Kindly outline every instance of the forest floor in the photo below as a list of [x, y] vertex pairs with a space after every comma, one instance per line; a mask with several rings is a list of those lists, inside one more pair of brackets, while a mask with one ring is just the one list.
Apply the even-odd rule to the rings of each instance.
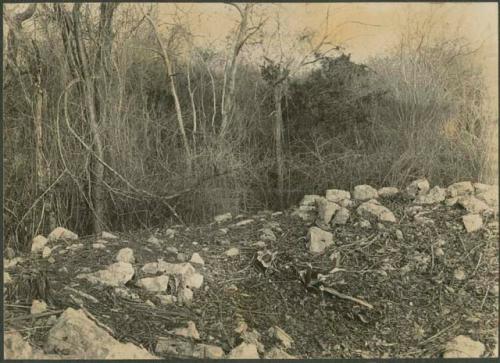
[[[260, 343], [267, 349], [276, 344], [267, 329], [277, 325], [295, 341], [286, 352], [300, 358], [390, 358], [441, 357], [447, 342], [459, 335], [466, 335], [486, 346], [485, 356], [494, 356], [498, 345], [498, 223], [496, 219], [485, 220], [482, 230], [466, 234], [461, 217], [467, 213], [457, 206], [451, 207], [440, 204], [425, 207], [427, 217], [435, 221], [433, 225], [417, 225], [407, 211], [408, 202], [401, 197], [380, 199], [396, 216], [397, 223], [360, 228], [358, 214], [352, 213], [348, 224], [333, 228], [334, 244], [322, 254], [311, 254], [306, 246], [307, 224], [287, 211], [280, 214], [265, 212], [201, 226], [174, 226], [175, 236], [167, 236], [166, 230], [142, 231], [131, 234], [116, 233], [120, 238], [108, 242], [105, 249], [92, 248], [98, 237], [82, 238], [83, 248], [60, 255], [53, 251], [53, 261], [28, 255], [9, 271], [13, 281], [30, 280], [27, 275], [45, 276], [49, 283], [42, 292], [52, 312], [81, 305], [102, 323], [111, 328], [117, 340], [137, 344], [154, 353], [159, 337], [189, 321], [195, 322], [202, 343], [220, 346], [226, 353], [241, 342], [240, 334], [235, 331], [237, 321], [244, 320], [249, 329], [261, 333]], [[112, 289], [75, 278], [80, 273], [99, 270], [115, 262], [118, 251], [128, 246], [134, 251], [136, 275], [142, 277], [141, 267], [160, 258], [167, 262], [179, 262], [174, 247], [189, 259], [195, 251], [204, 259], [204, 266], [195, 267], [204, 277], [203, 285], [195, 291], [191, 305], [160, 305], [153, 294], [130, 283], [126, 286], [141, 298], [134, 300], [117, 296]], [[34, 346], [42, 347], [50, 328], [49, 317], [28, 318], [32, 299], [41, 298], [33, 288], [14, 284], [7, 287], [5, 298], [5, 330], [17, 330]], [[339, 268], [328, 280], [328, 285], [342, 293], [367, 302], [373, 308], [304, 286], [297, 271], [307, 268], [308, 264], [315, 270], [323, 272]], [[262, 228], [271, 228], [277, 236], [276, 242], [266, 242], [266, 249], [276, 253], [272, 266], [265, 270], [256, 263], [257, 252], [264, 248], [254, 245], [260, 238]], [[88, 294], [97, 299], [73, 298], [68, 286]], [[224, 252], [233, 247], [240, 249], [238, 256], [228, 257]], [[146, 242], [153, 234], [160, 240], [159, 246]], [[236, 221], [252, 218], [252, 223], [236, 227]], [[435, 254], [439, 248], [445, 253]]]

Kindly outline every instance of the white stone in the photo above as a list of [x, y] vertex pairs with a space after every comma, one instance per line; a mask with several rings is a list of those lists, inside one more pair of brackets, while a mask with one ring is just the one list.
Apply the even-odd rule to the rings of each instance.
[[39, 314], [44, 312], [47, 311], [48, 307], [46, 303], [44, 301], [40, 300], [33, 300], [30, 312], [32, 315]]
[[454, 278], [457, 280], [461, 281], [465, 279], [466, 277], [465, 272], [461, 269], [456, 269], [454, 272]]
[[336, 203], [346, 199], [351, 199], [351, 195], [350, 192], [344, 190], [332, 189], [328, 189], [330, 190], [326, 190], [325, 198], [329, 201], [331, 202], [335, 202]]
[[311, 227], [308, 232], [308, 247], [310, 252], [315, 253], [323, 253], [327, 247], [333, 244], [333, 234], [329, 232], [323, 230], [317, 227]]
[[173, 229], [169, 228], [165, 230], [165, 234], [167, 238], [171, 239], [174, 238], [177, 233], [177, 231]]
[[190, 338], [198, 340], [200, 339], [200, 336], [195, 324], [192, 320], [187, 322], [187, 327], [183, 328], [178, 328], [173, 331], [174, 335], [181, 336], [186, 338]]
[[298, 358], [294, 356], [289, 354], [280, 348], [276, 347], [274, 347], [264, 354], [264, 359], [271, 359], [275, 360], [288, 359], [296, 359]]
[[46, 258], [50, 257], [52, 250], [47, 246], [46, 245], [43, 249], [42, 253], [42, 257], [45, 258]]
[[121, 249], [120, 249], [116, 257], [116, 261], [119, 262], [133, 263], [135, 262], [134, 251], [130, 248], [123, 248]]
[[255, 242], [253, 245], [259, 248], [264, 248], [266, 247], [266, 243], [263, 241], [257, 241], [259, 242]]
[[498, 212], [499, 204], [499, 197], [498, 190], [494, 189], [491, 189], [488, 191], [476, 194], [476, 198], [484, 202], [491, 208]]
[[398, 239], [399, 240], [403, 240], [404, 236], [401, 230], [397, 229], [395, 232], [397, 240]]
[[165, 250], [170, 253], [174, 254], [178, 254], [178, 249], [175, 247], [170, 246], [172, 247], [167, 247]]
[[193, 289], [197, 289], [201, 287], [203, 283], [204, 279], [203, 275], [197, 273], [187, 275], [183, 281], [184, 285], [184, 286]]
[[204, 261], [201, 256], [197, 253], [193, 253], [191, 257], [190, 262], [195, 264], [204, 265]]
[[447, 189], [447, 193], [449, 197], [454, 197], [461, 196], [469, 194], [474, 193], [474, 188], [471, 182], [467, 181], [463, 181], [465, 182], [458, 182], [450, 185]]
[[240, 253], [238, 248], [232, 247], [234, 248], [231, 248], [224, 253], [225, 255], [229, 257], [233, 257], [239, 255], [239, 253]]
[[104, 244], [100, 243], [93, 243], [92, 247], [94, 248], [92, 249], [103, 249], [107, 247]]
[[407, 194], [411, 196], [412, 197], [416, 197], [417, 195], [421, 195], [425, 194], [429, 191], [430, 187], [430, 185], [427, 179], [423, 178], [422, 179], [418, 179], [409, 184], [406, 189]]
[[231, 213], [226, 213], [224, 214], [218, 215], [214, 217], [214, 221], [218, 223], [221, 223], [232, 219], [233, 217]]
[[477, 194], [491, 191], [499, 187], [494, 187], [496, 186], [492, 185], [481, 183], [473, 183], [474, 191]]
[[447, 198], [445, 201], [445, 205], [451, 207], [457, 204], [459, 198], [458, 197], [455, 197], [451, 198]]
[[118, 287], [123, 285], [132, 279], [135, 272], [133, 267], [130, 263], [122, 262], [118, 262], [111, 265], [105, 270], [100, 270], [96, 272], [77, 275], [77, 278], [86, 279], [92, 283], [100, 283], [109, 286]]
[[421, 213], [414, 216], [414, 222], [419, 225], [432, 225], [434, 224], [434, 220], [425, 216], [423, 213]]
[[83, 249], [84, 247], [83, 243], [76, 243], [71, 245], [67, 247], [66, 246], [66, 250], [72, 251], [76, 251], [80, 249]]
[[48, 241], [52, 241], [60, 239], [74, 240], [78, 239], [78, 235], [65, 228], [61, 227], [56, 227], [48, 236]]
[[354, 206], [355, 204], [355, 202], [349, 199], [343, 199], [336, 203], [340, 206], [344, 208], [350, 208]]
[[473, 196], [466, 196], [459, 198], [458, 203], [459, 204], [470, 213], [481, 213], [490, 209], [489, 205], [484, 202], [484, 201], [477, 198]]
[[270, 333], [286, 348], [290, 348], [292, 345], [294, 341], [284, 330], [277, 326], [273, 326], [275, 327], [270, 328]]
[[462, 220], [465, 228], [468, 233], [471, 233], [481, 229], [483, 225], [483, 221], [481, 216], [478, 214], [469, 214], [462, 217]]
[[252, 223], [255, 221], [252, 219], [245, 219], [247, 220], [243, 220], [235, 224], [235, 226], [239, 227], [240, 226], [244, 226]]
[[335, 216], [332, 221], [332, 225], [345, 225], [349, 219], [350, 215], [350, 211], [346, 208], [342, 207], [336, 212]]
[[359, 225], [361, 228], [365, 228], [366, 229], [371, 228], [371, 223], [369, 221], [362, 219], [361, 221], [360, 219]]
[[34, 359], [33, 349], [29, 343], [25, 341], [19, 332], [15, 331], [6, 331], [4, 337], [4, 357], [6, 360], [21, 359]]
[[398, 194], [399, 194], [399, 189], [395, 187], [383, 187], [379, 189], [378, 192], [379, 197], [381, 197], [385, 198], [394, 196]]
[[202, 344], [197, 344], [193, 353], [193, 358], [208, 359], [220, 359], [224, 357], [224, 351], [220, 347], [213, 345]]
[[396, 219], [393, 213], [387, 208], [379, 204], [376, 204], [371, 201], [362, 203], [357, 209], [357, 212], [361, 217], [369, 219], [376, 219], [381, 222], [386, 222], [395, 223]]
[[141, 269], [141, 271], [147, 274], [156, 274], [158, 271], [158, 263], [156, 262], [149, 262], [151, 263], [146, 263]]
[[177, 300], [176, 296], [170, 295], [159, 294], [155, 296], [160, 300], [160, 304], [165, 305], [167, 305], [174, 304]]
[[179, 290], [178, 293], [177, 299], [180, 304], [188, 305], [193, 299], [193, 294], [192, 290], [186, 287]]
[[325, 224], [325, 225], [330, 223], [332, 219], [335, 214], [341, 207], [337, 204], [329, 201], [325, 198], [322, 198], [322, 197], [316, 200], [317, 205], [318, 217], [321, 222]]
[[148, 243], [158, 246], [160, 245], [160, 240], [154, 236], [151, 236], [147, 241]]
[[49, 331], [45, 347], [48, 352], [61, 352], [78, 356], [81, 359], [155, 359], [156, 357], [152, 355], [144, 349], [138, 347], [131, 343], [121, 343], [115, 339], [104, 329], [98, 326], [81, 310], [75, 310], [68, 307], [59, 318], [55, 325]]
[[127, 299], [135, 300], [139, 300], [140, 299], [139, 295], [135, 293], [124, 287], [117, 287], [114, 289], [114, 293], [118, 296]]
[[446, 358], [478, 358], [482, 357], [485, 351], [485, 347], [483, 343], [473, 340], [469, 337], [461, 335], [456, 337], [451, 341], [447, 343], [443, 357]]
[[417, 195], [415, 199], [415, 203], [418, 204], [426, 205], [439, 203], [445, 200], [446, 198], [446, 190], [438, 186], [434, 186], [428, 193], [421, 195]]
[[48, 241], [48, 239], [41, 235], [38, 235], [32, 239], [32, 244], [31, 251], [32, 253], [36, 253], [41, 252], [47, 243]]
[[118, 239], [118, 237], [108, 232], [104, 231], [103, 231], [101, 235], [102, 238], [105, 239]]
[[318, 195], [304, 195], [304, 196], [299, 204], [299, 205], [308, 206], [314, 206], [316, 202], [317, 199], [321, 197]]
[[353, 195], [353, 199], [361, 201], [364, 201], [378, 198], [378, 191], [369, 185], [358, 185], [354, 187]]
[[140, 279], [137, 283], [137, 287], [138, 286], [147, 290], [147, 291], [154, 292], [161, 292], [166, 291], [168, 287], [169, 277], [168, 275], [162, 275], [160, 276], [145, 278]]
[[238, 346], [231, 350], [227, 357], [229, 359], [260, 359], [257, 349], [256, 345], [243, 342]]
[[302, 206], [294, 210], [291, 214], [292, 217], [297, 217], [301, 219], [306, 222], [310, 222], [310, 221], [314, 220], [316, 213], [316, 207], [308, 206]]

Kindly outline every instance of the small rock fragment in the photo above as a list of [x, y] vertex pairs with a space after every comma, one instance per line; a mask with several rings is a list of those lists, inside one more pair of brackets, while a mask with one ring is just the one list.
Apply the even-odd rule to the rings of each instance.
[[446, 206], [451, 207], [457, 204], [459, 198], [457, 197], [452, 197], [454, 198], [449, 198], [445, 199], [445, 202], [444, 202]]
[[226, 213], [224, 214], [218, 215], [214, 217], [214, 221], [218, 223], [221, 223], [232, 219], [232, 214], [230, 213]]
[[200, 339], [200, 336], [195, 324], [192, 320], [187, 322], [187, 327], [183, 328], [178, 328], [173, 331], [174, 335], [181, 336], [186, 338], [190, 338], [198, 340]]
[[165, 234], [167, 238], [171, 239], [174, 238], [177, 233], [177, 231], [173, 229], [169, 228], [165, 230]]
[[44, 301], [40, 300], [33, 300], [30, 312], [32, 315], [39, 314], [44, 312], [47, 311], [48, 307], [46, 303]]
[[220, 347], [213, 345], [202, 344], [198, 344], [195, 348], [193, 355], [194, 358], [209, 359], [220, 359], [224, 357], [224, 352]]
[[143, 278], [141, 279], [137, 282], [137, 286], [141, 287], [151, 292], [159, 292], [166, 291], [168, 287], [169, 276], [167, 275], [162, 275], [160, 276], [147, 278]]
[[333, 234], [327, 231], [325, 231], [317, 227], [311, 227], [308, 232], [308, 236], [307, 237], [309, 242], [308, 245], [309, 251], [313, 253], [320, 253], [324, 252], [327, 247], [333, 244]]
[[104, 244], [100, 243], [93, 243], [92, 247], [94, 248], [92, 249], [103, 249], [107, 247]]
[[202, 275], [198, 273], [194, 273], [187, 275], [183, 280], [183, 284], [187, 287], [191, 288], [192, 289], [197, 289], [201, 287], [203, 283], [204, 279], [203, 275]]
[[138, 300], [140, 299], [139, 295], [135, 293], [124, 287], [118, 287], [114, 289], [114, 292], [116, 295], [125, 299]]
[[404, 236], [401, 230], [397, 229], [395, 232], [397, 240], [398, 239], [399, 240], [403, 240]]
[[463, 196], [465, 197], [460, 197], [458, 200], [458, 204], [468, 211], [469, 213], [478, 214], [490, 210], [490, 206], [483, 201], [473, 196]]
[[178, 249], [175, 247], [167, 247], [165, 250], [166, 252], [177, 255], [178, 253]]
[[396, 219], [393, 213], [387, 208], [381, 205], [370, 200], [361, 204], [356, 211], [361, 217], [369, 219], [369, 218], [376, 219], [381, 222], [386, 222], [395, 223]]
[[177, 299], [180, 304], [189, 305], [193, 299], [193, 294], [192, 290], [186, 287], [179, 290], [178, 294]]
[[76, 240], [78, 239], [78, 235], [65, 228], [61, 227], [56, 227], [48, 236], [48, 240], [51, 241], [57, 240], [59, 239]]
[[45, 246], [43, 249], [42, 254], [42, 258], [46, 258], [50, 257], [52, 251], [50, 247]]
[[480, 215], [478, 214], [469, 214], [462, 217], [462, 220], [465, 228], [468, 233], [471, 233], [481, 229], [483, 225], [483, 221]]
[[24, 340], [20, 333], [16, 331], [6, 331], [4, 338], [4, 356], [6, 360], [17, 359], [34, 359], [33, 354], [33, 350], [30, 344]]
[[439, 203], [445, 200], [446, 198], [446, 190], [438, 186], [434, 186], [428, 193], [421, 195], [417, 195], [415, 199], [415, 204], [427, 205]]
[[277, 326], [273, 326], [275, 327], [270, 328], [270, 333], [286, 348], [290, 348], [292, 345], [294, 341], [284, 330]]
[[176, 261], [182, 262], [186, 262], [187, 260], [187, 256], [183, 253], [177, 253], [176, 259], [178, 260]]
[[351, 199], [351, 195], [350, 192], [344, 190], [332, 189], [328, 189], [330, 190], [326, 190], [325, 198], [329, 201], [336, 203], [341, 202], [339, 201], [348, 199], [347, 200]]
[[4, 256], [8, 259], [13, 259], [15, 256], [15, 252], [13, 248], [9, 247], [7, 247], [4, 252]]
[[276, 347], [274, 347], [264, 354], [264, 358], [267, 359], [272, 359], [276, 360], [281, 359], [296, 359], [298, 358], [294, 356], [289, 354], [280, 348]]
[[277, 239], [275, 233], [269, 228], [265, 228], [261, 230], [262, 234], [261, 233], [260, 239], [264, 241], [276, 242]]
[[108, 232], [104, 231], [103, 231], [101, 235], [102, 238], [105, 239], [118, 239], [118, 237]]
[[461, 335], [456, 337], [451, 341], [447, 343], [443, 357], [446, 358], [478, 358], [482, 357], [485, 351], [485, 347], [483, 343], [473, 340], [469, 337]]
[[406, 191], [409, 196], [414, 197], [425, 194], [429, 191], [430, 187], [430, 185], [427, 179], [423, 178], [422, 179], [418, 179], [414, 181], [407, 186]]
[[299, 204], [299, 205], [308, 206], [314, 206], [316, 202], [316, 198], [317, 199], [321, 197], [318, 195], [304, 195], [304, 196]]
[[317, 199], [316, 203], [317, 207], [318, 217], [322, 223], [326, 224], [325, 225], [329, 224], [335, 214], [341, 207], [337, 204], [329, 201], [325, 198], [320, 197], [322, 198]]
[[257, 241], [259, 242], [255, 242], [253, 245], [259, 248], [264, 248], [266, 247], [266, 243], [263, 241]]
[[375, 189], [369, 185], [358, 185], [354, 187], [353, 195], [353, 199], [361, 201], [364, 201], [372, 199], [377, 199], [378, 197], [378, 193], [376, 189]]
[[98, 271], [94, 273], [88, 273], [77, 275], [77, 278], [82, 278], [86, 279], [92, 283], [99, 283], [110, 286], [117, 287], [123, 285], [132, 279], [135, 272], [133, 266], [129, 263], [122, 262], [118, 262], [109, 266], [107, 269]]
[[399, 193], [399, 189], [395, 187], [383, 187], [378, 190], [378, 193], [379, 197], [386, 198], [394, 196], [398, 194]]
[[456, 269], [454, 272], [454, 278], [457, 280], [461, 281], [465, 279], [466, 277], [466, 276], [465, 272], [461, 269]]
[[37, 235], [39, 236], [34, 237], [32, 241], [32, 245], [31, 250], [32, 253], [36, 253], [41, 252], [47, 243], [48, 241], [48, 239], [41, 235]]
[[9, 273], [4, 271], [3, 274], [3, 279], [4, 285], [11, 284], [13, 280], [12, 279]]
[[349, 209], [342, 207], [336, 213], [332, 221], [332, 225], [345, 225], [349, 219], [350, 215]]
[[252, 219], [245, 219], [247, 220], [243, 220], [235, 224], [235, 226], [239, 227], [240, 226], [244, 226], [252, 223], [255, 221]]
[[225, 255], [229, 257], [233, 257], [239, 255], [239, 253], [240, 253], [238, 248], [232, 247], [234, 248], [231, 248], [225, 252]]
[[254, 344], [248, 344], [244, 342], [238, 346], [231, 350], [227, 357], [229, 359], [258, 359], [260, 358], [258, 353], [257, 348]]
[[195, 264], [204, 265], [204, 261], [201, 256], [197, 253], [193, 253], [192, 258], [191, 256], [190, 262]]
[[120, 249], [116, 257], [116, 260], [117, 262], [134, 263], [135, 261], [134, 253], [132, 249], [130, 248], [124, 248]]
[[438, 247], [437, 247], [434, 252], [434, 253], [436, 257], [440, 257], [444, 256], [444, 250], [442, 248]]
[[176, 297], [172, 295], [159, 294], [155, 296], [159, 299], [161, 305], [169, 305], [174, 303], [178, 300], [177, 299]]
[[474, 188], [471, 182], [467, 181], [463, 182], [458, 182], [451, 185], [447, 188], [447, 192], [448, 196], [453, 198], [454, 197], [461, 196], [469, 194], [474, 193]]

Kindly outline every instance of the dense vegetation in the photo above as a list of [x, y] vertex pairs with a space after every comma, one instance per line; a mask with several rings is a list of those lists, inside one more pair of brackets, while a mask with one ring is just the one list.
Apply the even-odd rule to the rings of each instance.
[[102, 230], [129, 230], [181, 222], [190, 223], [209, 219], [218, 212], [286, 208], [305, 194], [322, 191], [328, 187], [348, 188], [363, 183], [400, 186], [417, 177], [426, 176], [434, 184], [446, 185], [461, 179], [487, 181], [487, 150], [484, 135], [492, 119], [487, 112], [481, 70], [474, 58], [473, 48], [462, 39], [405, 32], [395, 50], [358, 65], [339, 47], [328, 53], [328, 42], [313, 35], [297, 37], [296, 42], [308, 49], [302, 62], [284, 57], [241, 57], [262, 45], [252, 39], [276, 39], [253, 3], [238, 7], [240, 18], [227, 43], [227, 49], [199, 45], [181, 17], [174, 17], [164, 29], [154, 13], [131, 4], [67, 5], [33, 5], [17, 15], [5, 14], [8, 30], [4, 44], [4, 234], [6, 245], [23, 249], [30, 237], [61, 224], [83, 235]]

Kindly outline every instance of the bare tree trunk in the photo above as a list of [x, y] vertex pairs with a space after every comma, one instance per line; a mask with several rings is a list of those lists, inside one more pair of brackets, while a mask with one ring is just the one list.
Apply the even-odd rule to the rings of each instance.
[[277, 182], [278, 192], [280, 204], [280, 208], [284, 207], [284, 202], [283, 198], [284, 194], [284, 168], [283, 145], [283, 122], [281, 102], [282, 96], [282, 92], [283, 88], [281, 83], [274, 86], [275, 118], [274, 132], [275, 144], [276, 166], [277, 178]]

